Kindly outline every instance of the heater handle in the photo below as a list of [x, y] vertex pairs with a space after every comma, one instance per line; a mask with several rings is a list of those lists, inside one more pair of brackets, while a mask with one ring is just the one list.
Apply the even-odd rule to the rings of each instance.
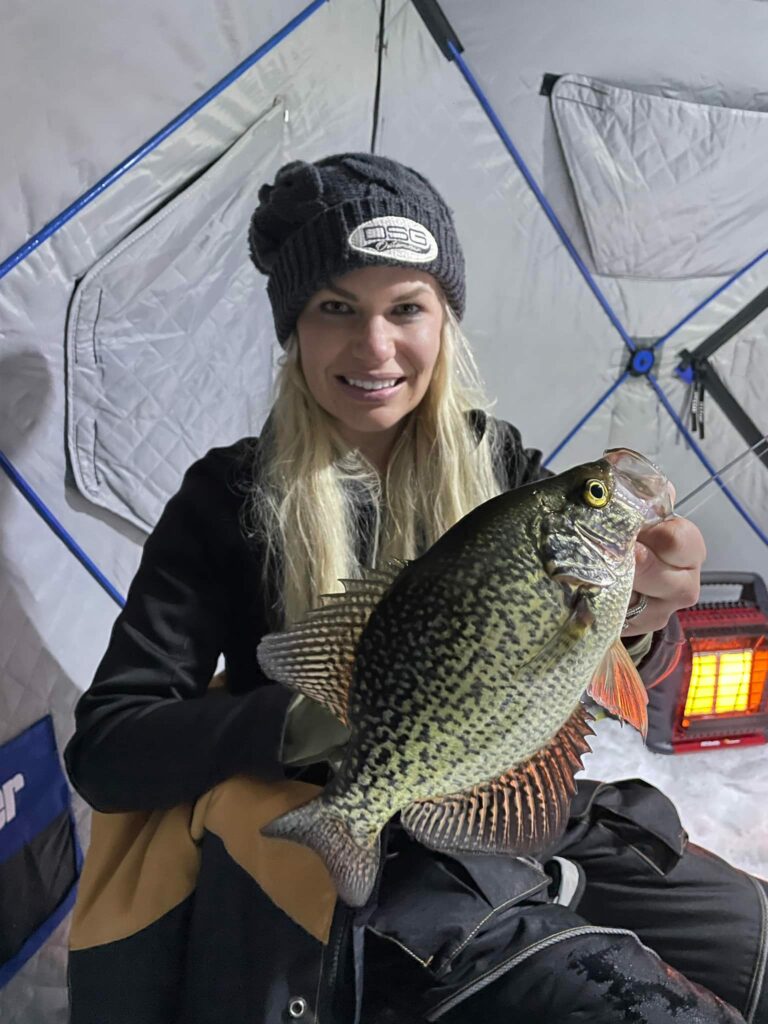
[[746, 572], [710, 571], [701, 573], [701, 585], [742, 585], [741, 600], [745, 600], [764, 610], [768, 610], [768, 590], [765, 583], [760, 575]]

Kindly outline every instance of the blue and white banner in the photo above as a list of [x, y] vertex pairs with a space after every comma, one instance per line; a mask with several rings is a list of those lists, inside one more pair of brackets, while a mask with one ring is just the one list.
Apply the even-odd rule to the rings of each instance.
[[80, 855], [71, 814], [69, 790], [60, 765], [51, 718], [46, 716], [0, 748], [0, 989], [4, 986], [43, 943], [73, 906], [80, 865]]

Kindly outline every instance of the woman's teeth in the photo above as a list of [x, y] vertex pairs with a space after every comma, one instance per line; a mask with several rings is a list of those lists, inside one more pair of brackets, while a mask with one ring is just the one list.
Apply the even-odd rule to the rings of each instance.
[[362, 380], [346, 377], [341, 378], [349, 385], [371, 391], [376, 390], [380, 390], [393, 387], [398, 384], [402, 378], [394, 378], [386, 380]]

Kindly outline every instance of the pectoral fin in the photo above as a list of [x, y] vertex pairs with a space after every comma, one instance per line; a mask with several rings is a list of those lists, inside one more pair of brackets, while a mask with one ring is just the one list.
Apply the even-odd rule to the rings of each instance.
[[589, 599], [583, 594], [579, 594], [569, 611], [568, 616], [555, 632], [535, 654], [520, 666], [517, 671], [535, 671], [538, 675], [545, 676], [548, 672], [557, 670], [563, 660], [577, 645], [581, 644], [594, 623], [595, 619]]
[[637, 728], [645, 738], [648, 726], [647, 713], [648, 695], [645, 687], [629, 654], [620, 640], [617, 640], [607, 652], [588, 688], [588, 694], [600, 705]]

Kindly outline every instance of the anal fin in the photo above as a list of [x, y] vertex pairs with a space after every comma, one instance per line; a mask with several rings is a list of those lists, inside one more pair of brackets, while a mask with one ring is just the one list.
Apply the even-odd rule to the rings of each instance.
[[648, 696], [645, 686], [629, 654], [621, 641], [617, 640], [607, 652], [592, 680], [587, 691], [594, 701], [610, 712], [617, 715], [639, 730], [644, 738], [647, 734], [648, 724], [647, 712]]
[[551, 741], [525, 762], [509, 770], [495, 780], [473, 787], [470, 791], [451, 794], [444, 797], [414, 802], [401, 813], [401, 823], [415, 839], [429, 848], [446, 852], [456, 852], [523, 855], [543, 850], [558, 838], [565, 829], [571, 802], [576, 790], [575, 775], [582, 767], [581, 756], [590, 750], [586, 737], [592, 733], [587, 710], [580, 704]]

